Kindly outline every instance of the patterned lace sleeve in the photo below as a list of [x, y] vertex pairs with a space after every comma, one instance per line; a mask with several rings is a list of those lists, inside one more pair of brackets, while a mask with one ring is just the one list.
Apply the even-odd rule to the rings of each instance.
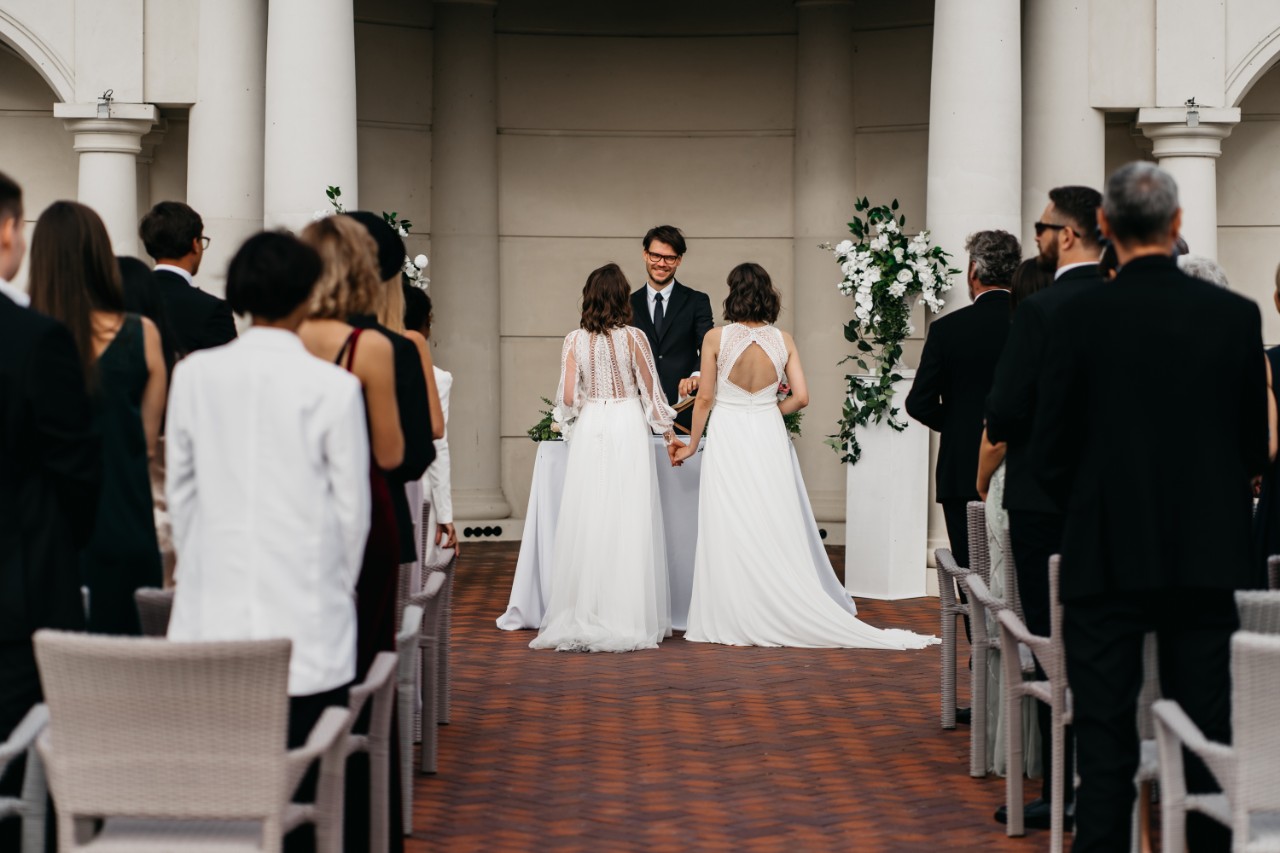
[[655, 433], [664, 434], [671, 430], [676, 414], [669, 404], [658, 380], [654, 361], [647, 337], [642, 331], [633, 327], [627, 327], [634, 371], [638, 392], [643, 404], [648, 422]]
[[578, 415], [581, 405], [580, 371], [575, 351], [575, 345], [580, 335], [580, 330], [575, 330], [566, 335], [562, 349], [560, 377], [556, 393], [553, 401], [558, 421], [565, 422], [571, 420]]

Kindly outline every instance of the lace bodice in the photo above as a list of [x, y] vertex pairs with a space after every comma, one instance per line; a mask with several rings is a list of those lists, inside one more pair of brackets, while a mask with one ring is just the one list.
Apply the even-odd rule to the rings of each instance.
[[639, 329], [629, 326], [614, 329], [607, 333], [592, 333], [578, 328], [566, 336], [562, 350], [560, 379], [555, 400], [566, 420], [575, 417], [586, 402], [599, 400], [641, 399], [648, 424], [659, 434], [669, 431], [677, 413], [669, 406], [662, 390], [647, 337]]
[[[735, 323], [723, 327], [717, 360], [718, 390], [724, 388], [726, 384], [735, 387], [728, 378], [739, 357], [754, 343], [759, 345], [768, 356], [776, 369], [778, 382], [783, 382], [788, 355], [786, 345], [780, 330], [771, 325], [754, 328]], [[749, 389], [738, 389], [748, 393]]]

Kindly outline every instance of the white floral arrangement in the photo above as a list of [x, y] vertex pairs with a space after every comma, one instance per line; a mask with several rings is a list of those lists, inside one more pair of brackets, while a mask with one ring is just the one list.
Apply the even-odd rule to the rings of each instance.
[[[430, 261], [425, 254], [419, 254], [413, 257], [406, 256], [402, 264], [402, 272], [412, 285], [423, 290], [429, 290], [430, 278], [424, 274]], [[314, 212], [313, 219], [317, 220], [332, 215], [346, 213], [346, 209], [340, 200], [341, 190], [339, 186], [330, 186], [325, 189], [331, 205], [331, 209], [321, 209]], [[387, 213], [382, 211], [383, 220], [402, 238], [408, 238], [412, 224], [408, 219], [398, 219], [398, 212]]]
[[894, 383], [901, 379], [902, 342], [913, 333], [909, 317], [917, 295], [935, 315], [944, 305], [943, 295], [952, 287], [951, 278], [960, 271], [948, 267], [950, 255], [939, 246], [931, 246], [929, 231], [922, 231], [910, 238], [903, 231], [907, 217], [897, 214], [899, 201], [872, 208], [865, 197], [855, 201], [856, 216], [847, 224], [854, 239], [819, 246], [833, 253], [842, 273], [838, 291], [854, 299], [854, 317], [844, 327], [845, 339], [854, 344], [858, 352], [843, 359], [856, 362], [864, 374], [846, 376], [847, 396], [837, 434], [828, 437], [827, 443], [841, 455], [842, 462], [857, 463], [861, 450], [855, 435], [856, 427], [883, 421], [899, 432], [907, 426], [892, 403]]

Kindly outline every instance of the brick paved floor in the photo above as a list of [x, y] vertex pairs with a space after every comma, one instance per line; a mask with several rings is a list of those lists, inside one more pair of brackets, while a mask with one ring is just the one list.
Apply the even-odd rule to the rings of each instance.
[[[406, 850], [561, 851], [799, 851], [1039, 850], [1048, 845], [1047, 830], [1010, 840], [990, 816], [1003, 797], [1003, 779], [974, 780], [967, 775], [968, 729], [943, 732], [938, 725], [938, 649], [901, 652], [858, 650], [743, 649], [687, 643], [676, 636], [657, 650], [619, 655], [567, 654], [527, 649], [532, 632], [502, 633], [493, 623], [505, 607], [518, 547], [515, 543], [467, 544], [459, 569], [454, 628], [455, 682], [452, 724], [440, 730], [439, 774], [416, 781], [415, 835]], [[936, 600], [901, 602], [859, 601], [861, 615], [872, 624], [937, 633]]]

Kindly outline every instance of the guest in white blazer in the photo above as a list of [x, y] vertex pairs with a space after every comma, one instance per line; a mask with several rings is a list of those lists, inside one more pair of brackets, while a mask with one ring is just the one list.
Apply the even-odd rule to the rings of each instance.
[[356, 665], [356, 616], [354, 592], [370, 523], [369, 442], [360, 381], [354, 376], [309, 354], [295, 332], [309, 311], [311, 291], [322, 270], [316, 251], [286, 233], [261, 233], [249, 239], [231, 260], [226, 295], [234, 312], [252, 315], [253, 327], [228, 345], [191, 354], [175, 370], [167, 421], [167, 487], [177, 553], [176, 594], [168, 635], [174, 641], [290, 638], [290, 744], [298, 743], [328, 704], [344, 704]]
[[[424, 491], [430, 500], [427, 527], [433, 533], [426, 541], [426, 551], [423, 556], [424, 566], [437, 566], [451, 558], [445, 551], [451, 550], [456, 553], [458, 546], [456, 531], [453, 521], [450, 458], [447, 431], [452, 374], [433, 364], [434, 378], [441, 406], [444, 434], [434, 441], [436, 456], [423, 478]], [[405, 298], [405, 327], [420, 332], [429, 342], [433, 317], [432, 302], [425, 290], [407, 284], [403, 287]]]

